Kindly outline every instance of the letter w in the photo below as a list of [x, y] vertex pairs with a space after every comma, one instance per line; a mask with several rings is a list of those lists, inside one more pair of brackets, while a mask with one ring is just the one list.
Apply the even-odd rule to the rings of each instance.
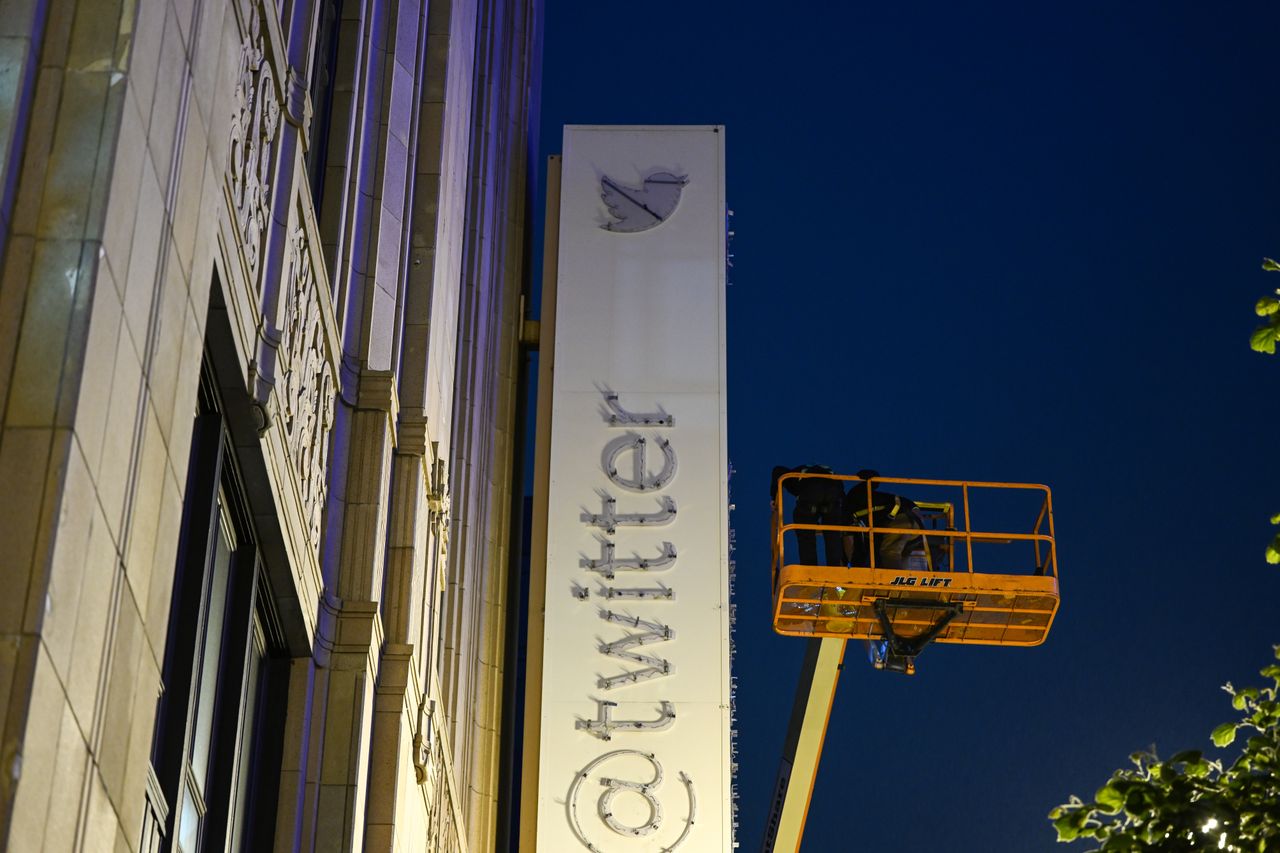
[[642, 669], [626, 671], [616, 675], [598, 678], [597, 686], [606, 690], [616, 687], [671, 675], [671, 664], [663, 658], [632, 651], [639, 647], [671, 640], [675, 634], [669, 626], [607, 611], [601, 611], [601, 618], [609, 622], [644, 630], [640, 633], [630, 634], [622, 639], [600, 645], [599, 650], [603, 655], [645, 665]]

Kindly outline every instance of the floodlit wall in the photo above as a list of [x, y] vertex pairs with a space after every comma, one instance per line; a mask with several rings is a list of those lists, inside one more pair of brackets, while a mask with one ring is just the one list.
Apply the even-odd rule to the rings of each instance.
[[729, 582], [725, 368], [725, 265], [724, 134], [720, 127], [569, 127], [565, 131], [560, 191], [545, 587], [537, 815], [538, 850], [718, 851], [732, 848]]
[[[0, 588], [0, 840], [5, 850], [170, 850], [189, 829], [204, 849], [485, 851], [494, 847], [510, 501], [520, 295], [524, 287], [526, 151], [538, 0], [111, 0], [101, 3], [0, 2], [0, 221]], [[166, 762], [167, 749], [185, 750], [207, 720], [213, 716], [208, 778]], [[208, 536], [234, 545], [228, 582], [213, 574], [219, 551], [190, 544]], [[166, 681], [167, 673], [194, 673], [212, 659], [207, 682]], [[173, 698], [201, 690], [189, 713]], [[231, 615], [209, 631], [210, 613]]]

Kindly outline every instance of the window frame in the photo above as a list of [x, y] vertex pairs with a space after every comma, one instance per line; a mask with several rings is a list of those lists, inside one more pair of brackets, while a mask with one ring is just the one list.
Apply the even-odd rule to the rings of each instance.
[[[180, 533], [162, 673], [163, 689], [158, 703], [152, 748], [152, 766], [168, 807], [160, 850], [188, 853], [217, 850], [269, 848], [273, 845], [286, 705], [289, 659], [280, 635], [270, 627], [279, 623], [228, 429], [207, 359], [202, 374]], [[178, 846], [188, 796], [197, 823], [193, 850]], [[203, 779], [195, 754], [202, 712], [209, 715]], [[212, 671], [208, 669], [210, 650], [217, 651]], [[218, 568], [221, 549], [227, 564]]]

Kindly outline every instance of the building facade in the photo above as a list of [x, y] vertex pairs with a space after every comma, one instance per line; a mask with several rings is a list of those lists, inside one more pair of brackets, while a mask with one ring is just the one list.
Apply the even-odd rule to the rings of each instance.
[[0, 611], [0, 844], [11, 850], [493, 850], [498, 842], [508, 612], [523, 293], [526, 275], [529, 140], [535, 122], [539, 16], [536, 0], [0, 0]]

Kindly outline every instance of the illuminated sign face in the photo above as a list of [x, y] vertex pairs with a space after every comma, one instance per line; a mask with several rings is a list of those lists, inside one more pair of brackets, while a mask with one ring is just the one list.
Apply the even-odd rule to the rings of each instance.
[[723, 851], [732, 848], [730, 745], [727, 458], [725, 433], [723, 132], [717, 128], [576, 128], [566, 128], [561, 184], [539, 785], [538, 849], [560, 851]]

